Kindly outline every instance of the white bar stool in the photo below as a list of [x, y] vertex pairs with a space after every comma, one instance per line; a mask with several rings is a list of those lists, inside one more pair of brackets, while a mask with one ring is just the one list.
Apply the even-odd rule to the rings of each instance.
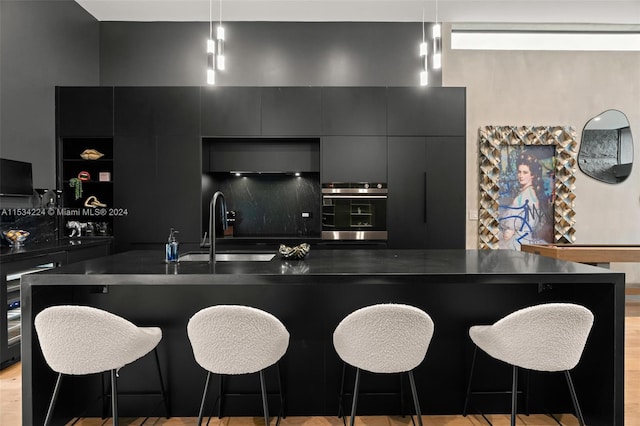
[[548, 303], [522, 309], [508, 315], [491, 325], [472, 326], [469, 330], [469, 334], [475, 346], [464, 406], [463, 415], [466, 416], [470, 395], [477, 348], [481, 349], [492, 357], [513, 366], [511, 425], [515, 426], [517, 411], [517, 380], [518, 368], [547, 372], [564, 372], [576, 414], [581, 426], [585, 425], [569, 370], [570, 371], [577, 365], [581, 357], [594, 320], [593, 314], [586, 308], [580, 305], [564, 303]]
[[429, 315], [416, 307], [399, 304], [378, 304], [359, 309], [346, 316], [335, 329], [333, 336], [334, 347], [342, 360], [356, 368], [350, 424], [354, 425], [357, 403], [361, 370], [376, 373], [408, 373], [416, 413], [419, 425], [422, 426], [421, 413], [414, 380], [413, 371], [424, 359], [434, 331], [434, 324]]
[[[222, 375], [239, 375], [259, 372], [265, 425], [269, 425], [269, 415], [264, 370], [278, 362], [286, 352], [289, 344], [289, 334], [284, 325], [273, 315], [253, 307], [233, 305], [217, 305], [200, 310], [188, 321], [187, 332], [196, 362], [207, 371], [207, 375], [198, 417], [198, 426], [202, 423], [203, 412], [211, 373]], [[281, 386], [279, 382], [280, 402], [285, 404]], [[281, 419], [279, 415], [276, 424]]]
[[82, 306], [65, 305], [46, 308], [37, 315], [34, 322], [36, 331], [46, 362], [58, 375], [53, 395], [46, 415], [45, 426], [50, 424], [55, 404], [60, 388], [62, 375], [85, 375], [110, 371], [111, 378], [111, 394], [113, 425], [118, 426], [117, 395], [117, 376], [118, 370], [154, 350], [160, 380], [161, 396], [165, 405], [166, 417], [169, 418], [168, 399], [165, 392], [156, 348], [162, 337], [162, 329], [155, 327], [139, 327], [121, 317], [97, 308]]

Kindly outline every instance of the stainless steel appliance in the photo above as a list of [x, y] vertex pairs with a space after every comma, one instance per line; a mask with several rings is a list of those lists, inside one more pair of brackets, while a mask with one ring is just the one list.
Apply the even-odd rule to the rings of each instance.
[[388, 235], [387, 228], [387, 198], [388, 192], [386, 183], [323, 183], [322, 188], [322, 239], [327, 240], [387, 240]]

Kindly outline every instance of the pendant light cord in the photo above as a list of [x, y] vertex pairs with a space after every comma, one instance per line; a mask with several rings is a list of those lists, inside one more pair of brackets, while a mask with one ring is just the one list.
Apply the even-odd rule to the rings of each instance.
[[422, 13], [422, 40], [424, 43], [425, 39], [425, 13], [424, 8], [423, 6]]

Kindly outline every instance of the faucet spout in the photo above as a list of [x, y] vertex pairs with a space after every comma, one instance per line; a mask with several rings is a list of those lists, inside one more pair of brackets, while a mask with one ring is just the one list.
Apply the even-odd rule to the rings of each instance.
[[228, 225], [227, 214], [227, 209], [224, 194], [220, 191], [216, 191], [211, 198], [209, 208], [209, 236], [210, 240], [209, 255], [209, 263], [216, 263], [215, 254], [216, 226], [216, 205], [219, 198], [220, 201], [219, 205], [220, 211], [220, 216], [222, 224], [222, 229], [226, 230]]

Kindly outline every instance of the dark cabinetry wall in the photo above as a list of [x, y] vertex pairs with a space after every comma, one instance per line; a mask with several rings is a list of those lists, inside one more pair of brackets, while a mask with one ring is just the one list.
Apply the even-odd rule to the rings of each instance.
[[388, 185], [389, 189], [388, 210], [389, 248], [464, 248], [465, 244], [465, 139], [463, 135], [451, 137], [390, 137], [388, 143]]
[[[170, 227], [179, 228], [181, 241], [200, 241], [201, 172], [230, 170], [227, 164], [221, 164], [211, 141], [222, 141], [233, 151], [236, 159], [243, 158], [240, 145], [266, 143], [283, 150], [283, 155], [278, 157], [278, 171], [299, 171], [289, 168], [288, 158], [305, 159], [304, 168], [314, 172], [319, 158], [321, 181], [389, 182], [388, 216], [391, 247], [465, 248], [465, 88], [359, 87], [331, 88], [189, 87], [118, 87], [95, 90], [78, 88], [69, 99], [69, 104], [60, 103], [61, 117], [67, 117], [68, 111], [82, 110], [82, 105], [92, 105], [93, 98], [107, 99], [106, 93], [113, 92], [114, 177], [115, 207], [127, 209], [129, 215], [115, 218], [116, 249], [131, 248], [132, 243], [163, 242]], [[84, 123], [69, 123], [59, 128], [67, 132], [84, 132]], [[286, 153], [288, 144], [307, 147], [296, 158], [294, 149]], [[101, 109], [93, 106], [86, 111], [77, 112], [75, 117], [83, 117]], [[253, 158], [257, 169], [268, 157]], [[106, 132], [108, 127], [103, 122], [95, 131]]]

